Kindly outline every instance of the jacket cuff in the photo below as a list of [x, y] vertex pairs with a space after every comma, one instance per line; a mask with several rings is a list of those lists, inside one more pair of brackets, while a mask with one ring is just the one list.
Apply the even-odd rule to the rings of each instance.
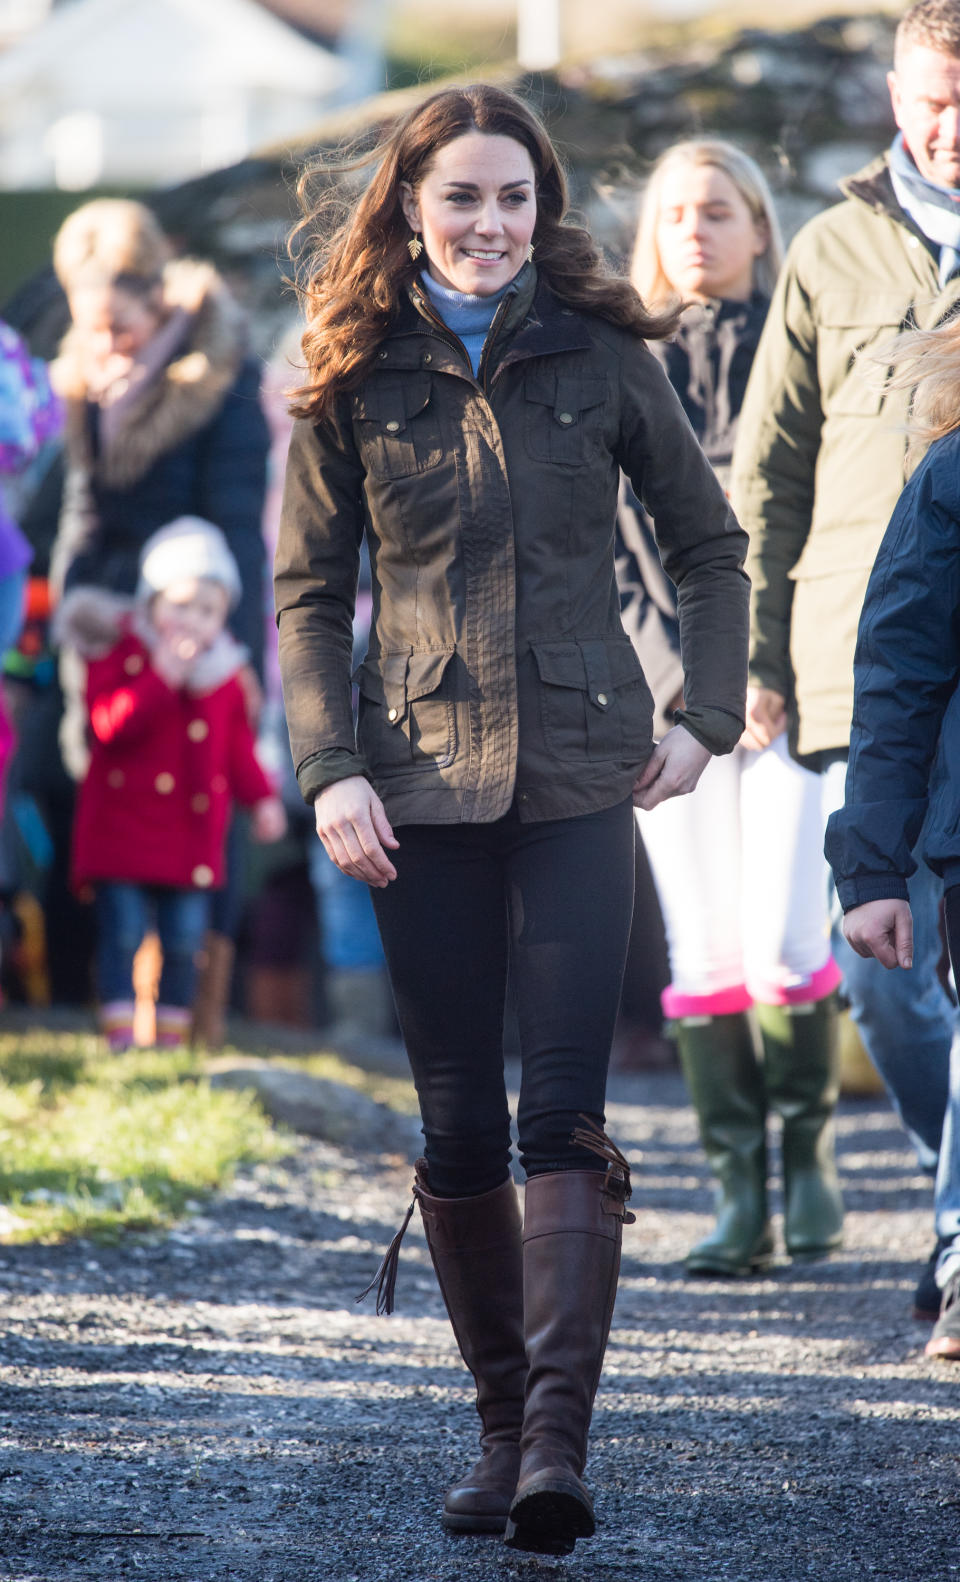
[[702, 705], [686, 709], [675, 710], [673, 717], [675, 723], [681, 725], [702, 745], [714, 755], [721, 756], [729, 753], [737, 746], [745, 726], [744, 719], [723, 708]]
[[297, 781], [304, 801], [311, 806], [320, 792], [329, 785], [358, 774], [370, 779], [368, 768], [362, 755], [344, 748], [329, 748], [310, 755], [297, 768]]
[[844, 913], [861, 905], [878, 900], [898, 899], [909, 900], [906, 877], [890, 873], [859, 876], [855, 878], [837, 880], [837, 893]]

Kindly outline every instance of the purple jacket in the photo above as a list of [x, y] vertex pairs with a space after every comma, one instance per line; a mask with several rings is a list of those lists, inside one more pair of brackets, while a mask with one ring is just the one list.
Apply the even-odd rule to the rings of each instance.
[[[45, 363], [31, 356], [26, 344], [9, 325], [0, 320], [0, 477], [20, 474], [36, 456], [44, 443], [59, 432], [62, 422], [61, 404], [51, 390]], [[0, 581], [25, 568], [32, 558], [32, 549], [14, 521], [0, 491]]]

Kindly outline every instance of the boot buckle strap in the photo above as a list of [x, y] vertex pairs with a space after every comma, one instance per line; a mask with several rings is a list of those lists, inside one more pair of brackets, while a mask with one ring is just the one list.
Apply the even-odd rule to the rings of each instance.
[[632, 1193], [629, 1161], [620, 1149], [590, 1117], [581, 1113], [580, 1118], [585, 1125], [575, 1129], [571, 1137], [572, 1142], [587, 1149], [605, 1161], [607, 1166], [603, 1184], [601, 1188], [602, 1212], [618, 1218], [625, 1224], [635, 1223], [637, 1217], [625, 1207]]

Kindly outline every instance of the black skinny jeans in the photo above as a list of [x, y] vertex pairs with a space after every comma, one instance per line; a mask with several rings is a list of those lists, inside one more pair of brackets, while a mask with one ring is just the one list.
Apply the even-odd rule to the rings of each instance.
[[634, 876], [634, 814], [630, 800], [601, 812], [553, 822], [521, 823], [514, 808], [493, 824], [407, 825], [397, 829], [396, 881], [371, 893], [420, 1104], [430, 1187], [437, 1196], [472, 1196], [500, 1186], [509, 1174], [510, 1136], [503, 1058], [504, 1004], [509, 962], [517, 1010], [522, 1062], [518, 1124], [521, 1161], [528, 1176], [556, 1170], [603, 1168], [595, 1155], [570, 1141], [583, 1114], [602, 1124], [607, 1070], [631, 924]]

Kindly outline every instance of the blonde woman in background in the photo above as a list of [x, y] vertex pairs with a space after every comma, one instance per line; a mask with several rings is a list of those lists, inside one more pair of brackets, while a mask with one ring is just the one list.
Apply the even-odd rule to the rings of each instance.
[[[747, 730], [733, 755], [712, 759], [694, 794], [637, 814], [665, 917], [672, 980], [663, 997], [665, 1014], [676, 1023], [681, 1062], [717, 1187], [718, 1217], [713, 1231], [686, 1255], [687, 1272], [702, 1275], [744, 1275], [768, 1263], [774, 1250], [768, 1211], [766, 1129], [768, 1110], [782, 1117], [786, 1250], [793, 1257], [817, 1257], [841, 1241], [842, 1207], [834, 1160], [832, 1117], [838, 1091], [835, 993], [840, 976], [829, 950], [817, 778], [791, 759], [784, 734], [772, 740], [752, 716], [748, 695]], [[781, 242], [770, 193], [761, 172], [745, 153], [724, 141], [704, 140], [677, 144], [659, 158], [646, 188], [633, 255], [632, 279], [645, 302], [662, 309], [681, 300], [685, 307], [676, 338], [653, 345], [721, 482], [726, 484], [739, 411], [781, 258]], [[684, 701], [675, 594], [658, 561], [648, 519], [626, 484], [621, 497], [619, 575], [625, 620], [653, 689], [661, 732]], [[749, 1012], [759, 1026], [763, 1054], [758, 1060]]]

